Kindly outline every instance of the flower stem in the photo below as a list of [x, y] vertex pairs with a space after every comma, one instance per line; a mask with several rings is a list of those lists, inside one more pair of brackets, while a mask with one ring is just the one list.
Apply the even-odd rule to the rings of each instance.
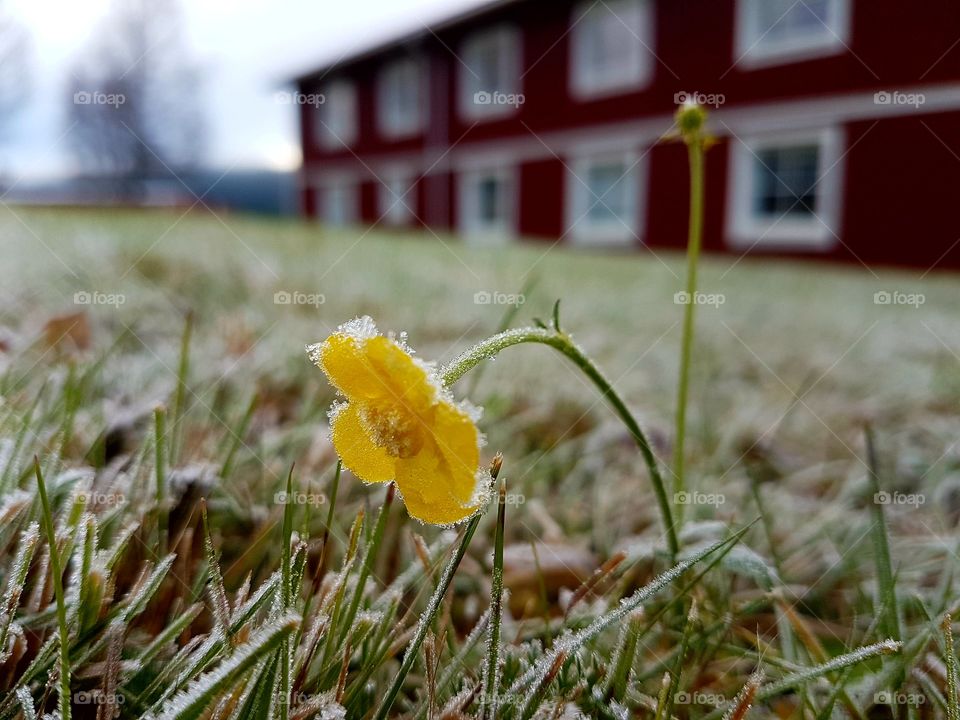
[[680, 549], [665, 485], [650, 444], [643, 432], [625, 404], [593, 362], [566, 333], [555, 329], [530, 327], [504, 331], [477, 344], [440, 370], [440, 380], [446, 386], [450, 386], [484, 360], [492, 358], [506, 348], [523, 343], [538, 343], [547, 345], [560, 352], [570, 360], [590, 379], [613, 408], [634, 439], [647, 466], [657, 501], [672, 561]]
[[[685, 491], [685, 454], [686, 414], [688, 401], [689, 373], [694, 335], [698, 265], [702, 242], [704, 195], [704, 145], [702, 137], [697, 133], [687, 142], [690, 170], [690, 201], [689, 234], [687, 252], [687, 272], [680, 369], [678, 385], [675, 436], [673, 459], [674, 490], [675, 496]], [[682, 522], [683, 505], [679, 501], [676, 505], [678, 522]]]

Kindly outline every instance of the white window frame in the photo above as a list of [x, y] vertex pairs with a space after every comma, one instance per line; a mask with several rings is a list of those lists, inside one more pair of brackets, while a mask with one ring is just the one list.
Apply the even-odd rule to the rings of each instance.
[[[424, 106], [427, 96], [425, 64], [420, 57], [403, 57], [390, 62], [377, 75], [377, 123], [380, 134], [389, 139], [398, 139], [415, 135], [423, 130], [425, 117]], [[396, 97], [394, 92], [413, 92], [416, 97], [412, 105], [413, 113], [406, 115], [401, 114], [399, 107], [391, 104], [391, 99]], [[412, 87], [409, 87], [410, 74], [415, 79]], [[400, 87], [392, 87], [396, 83]]]
[[[730, 246], [737, 249], [768, 248], [817, 252], [829, 250], [836, 245], [840, 232], [844, 168], [844, 133], [838, 126], [765, 135], [730, 140], [730, 161], [728, 165], [727, 240]], [[771, 148], [807, 145], [815, 142], [819, 147], [816, 189], [816, 213], [806, 218], [791, 218], [785, 214], [773, 219], [758, 217], [754, 211], [754, 199], [757, 191], [755, 165], [758, 161], [757, 152]]]
[[[323, 103], [319, 106], [314, 125], [318, 147], [327, 150], [340, 150], [348, 148], [356, 141], [358, 133], [357, 92], [353, 82], [343, 79], [336, 79], [326, 84], [322, 89]], [[334, 113], [340, 114], [335, 118]]]
[[[655, 60], [654, 49], [654, 9], [651, 0], [609, 0], [605, 3], [598, 3], [594, 0], [586, 0], [575, 6], [571, 19], [569, 63], [569, 86], [572, 97], [581, 100], [588, 100], [638, 90], [648, 85], [653, 77]], [[624, 29], [636, 37], [622, 47], [629, 52], [629, 57], [611, 69], [592, 67], [588, 61], [586, 44], [590, 23], [608, 20], [612, 17], [625, 25]], [[622, 9], [629, 9], [635, 16], [636, 23], [631, 26], [620, 15], [627, 15]]]
[[378, 216], [385, 225], [396, 227], [410, 226], [416, 216], [416, 206], [417, 178], [413, 172], [405, 168], [388, 168], [380, 174], [380, 179], [377, 185], [377, 196]]
[[771, 29], [759, 26], [758, 10], [763, 3], [770, 0], [736, 0], [736, 47], [737, 64], [748, 69], [789, 63], [834, 55], [844, 51], [849, 45], [851, 29], [851, 0], [830, 0], [829, 16], [822, 33], [814, 37], [800, 37], [788, 42], [764, 42], [764, 37]]
[[[319, 200], [317, 211], [317, 217], [320, 222], [332, 228], [341, 228], [348, 227], [357, 223], [359, 219], [360, 201], [360, 184], [355, 176], [335, 174], [325, 177], [318, 184], [317, 188]], [[329, 210], [331, 198], [333, 192], [341, 192], [345, 194], [342, 220], [338, 221], [334, 220]]]
[[476, 64], [475, 55], [487, 51], [492, 44], [499, 64], [498, 73], [506, 84], [492, 91], [508, 99], [522, 97], [522, 80], [520, 75], [522, 64], [522, 37], [519, 29], [511, 25], [500, 25], [473, 33], [462, 42], [459, 51], [458, 92], [460, 117], [471, 122], [503, 118], [517, 112], [519, 103], [501, 102], [481, 102], [481, 96], [492, 94], [487, 88], [480, 88], [478, 78], [472, 67]]
[[[576, 151], [567, 164], [565, 192], [565, 222], [566, 232], [574, 244], [588, 246], [619, 246], [628, 247], [643, 242], [642, 231], [646, 211], [645, 202], [648, 184], [645, 157], [635, 150], [625, 150], [601, 147], [586, 147]], [[591, 166], [608, 163], [612, 161], [623, 163], [626, 171], [618, 183], [626, 183], [627, 198], [633, 198], [634, 206], [627, 219], [598, 223], [589, 217], [589, 211], [593, 204], [604, 201], [595, 197], [586, 180]]]
[[[459, 231], [469, 243], [481, 245], [504, 245], [516, 237], [519, 187], [517, 169], [502, 163], [497, 164], [466, 166], [457, 174], [457, 223]], [[492, 226], [481, 223], [478, 217], [479, 205], [476, 193], [480, 182], [491, 177], [496, 178], [501, 184], [501, 193], [500, 203], [504, 210], [504, 216], [500, 222]]]

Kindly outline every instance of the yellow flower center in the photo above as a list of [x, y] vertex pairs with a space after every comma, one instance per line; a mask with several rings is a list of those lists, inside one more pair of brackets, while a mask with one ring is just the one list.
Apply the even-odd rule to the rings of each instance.
[[377, 406], [367, 404], [360, 408], [360, 416], [375, 443], [386, 451], [389, 455], [399, 458], [409, 458], [415, 456], [423, 447], [423, 436], [420, 422], [414, 414], [402, 408], [394, 406]]

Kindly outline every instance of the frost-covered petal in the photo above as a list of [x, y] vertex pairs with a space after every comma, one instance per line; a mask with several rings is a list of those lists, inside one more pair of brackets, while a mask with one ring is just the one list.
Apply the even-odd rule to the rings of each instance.
[[474, 420], [464, 409], [444, 400], [437, 405], [434, 417], [432, 431], [449, 473], [453, 491], [462, 502], [467, 503], [474, 497], [476, 490], [476, 479], [480, 456], [480, 435]]
[[375, 370], [395, 402], [401, 405], [411, 412], [418, 413], [426, 412], [435, 402], [441, 389], [430, 374], [426, 365], [413, 357], [408, 350], [392, 339], [382, 336], [378, 336], [367, 341], [365, 348], [366, 358]]
[[394, 479], [395, 471], [395, 459], [389, 455], [385, 449], [376, 445], [361, 419], [361, 414], [357, 405], [350, 403], [333, 414], [331, 425], [333, 444], [344, 466], [360, 479], [368, 483], [387, 482]]
[[411, 458], [398, 460], [396, 466], [396, 481], [410, 515], [424, 522], [441, 525], [457, 523], [471, 516], [477, 509], [477, 484], [479, 456], [479, 435], [473, 422], [463, 411], [444, 401], [437, 406], [430, 438], [420, 453]]
[[389, 386], [367, 358], [366, 349], [369, 338], [359, 337], [343, 332], [338, 332], [328, 337], [325, 341], [309, 348], [311, 359], [325, 372], [331, 384], [349, 399], [364, 400], [372, 400], [390, 394]]

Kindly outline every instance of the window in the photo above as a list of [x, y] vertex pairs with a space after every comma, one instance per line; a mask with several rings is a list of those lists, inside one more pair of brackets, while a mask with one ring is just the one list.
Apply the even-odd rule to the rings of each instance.
[[460, 85], [459, 104], [461, 115], [467, 119], [474, 120], [504, 116], [515, 112], [524, 99], [520, 91], [520, 37], [518, 31], [510, 27], [505, 26], [484, 31], [470, 38], [462, 45], [460, 56], [461, 60], [459, 73]]
[[850, 24], [850, 0], [738, 0], [737, 19], [737, 62], [748, 67], [784, 63], [834, 54], [843, 50], [849, 40]]
[[377, 115], [379, 131], [388, 138], [404, 137], [420, 132], [423, 124], [423, 107], [425, 100], [423, 67], [421, 62], [412, 58], [405, 58], [394, 62], [386, 66], [379, 75], [377, 90], [378, 110]]
[[330, 178], [323, 183], [319, 190], [319, 217], [322, 222], [333, 227], [343, 227], [355, 223], [357, 219], [357, 184], [345, 178]]
[[817, 143], [785, 146], [758, 149], [754, 170], [753, 215], [773, 220], [784, 214], [807, 217], [816, 213], [816, 187], [819, 150]]
[[571, 22], [571, 91], [574, 96], [583, 99], [636, 89], [647, 83], [651, 77], [654, 61], [652, 46], [652, 6], [649, 0], [611, 0], [599, 3], [588, 0], [576, 7]]
[[400, 170], [385, 172], [378, 187], [378, 215], [387, 225], [398, 226], [408, 225], [415, 216], [416, 197], [415, 192], [415, 183], [409, 175]]
[[842, 186], [841, 139], [838, 131], [830, 129], [791, 135], [740, 141], [733, 138], [730, 186], [732, 190], [732, 206], [728, 215], [728, 233], [732, 245], [750, 247], [760, 244], [816, 250], [829, 248], [835, 242], [839, 228], [840, 193]]
[[633, 244], [638, 238], [639, 217], [640, 213], [639, 164], [634, 153], [618, 153], [586, 155], [574, 161], [567, 179], [567, 229], [574, 241], [583, 244]]
[[486, 243], [496, 243], [508, 239], [514, 232], [514, 204], [515, 183], [512, 171], [506, 168], [501, 168], [469, 170], [460, 176], [459, 193], [459, 223], [461, 231], [470, 239], [477, 239]]
[[315, 127], [319, 146], [326, 149], [335, 150], [346, 148], [355, 141], [357, 134], [356, 107], [356, 92], [352, 83], [341, 79], [327, 84], [322, 91], [323, 101], [318, 107], [317, 120]]

